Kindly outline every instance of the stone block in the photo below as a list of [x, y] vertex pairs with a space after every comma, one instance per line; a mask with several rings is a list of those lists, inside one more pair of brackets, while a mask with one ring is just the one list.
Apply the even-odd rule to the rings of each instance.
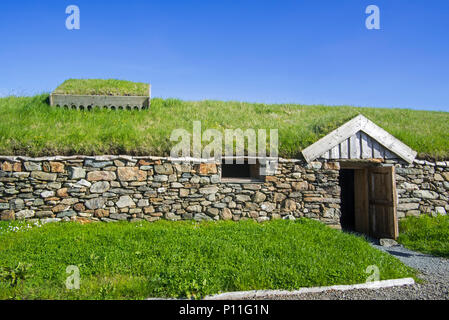
[[437, 192], [426, 190], [416, 190], [414, 191], [413, 192], [413, 196], [417, 198], [426, 199], [437, 199], [439, 196]]
[[241, 202], [247, 202], [251, 200], [250, 196], [246, 195], [239, 194], [235, 196], [236, 201]]
[[117, 170], [118, 177], [120, 181], [145, 181], [147, 178], [147, 172], [139, 169], [138, 167], [118, 167]]
[[84, 179], [86, 176], [86, 170], [80, 167], [69, 167], [68, 169], [69, 177], [71, 180]]
[[103, 208], [106, 202], [107, 201], [103, 198], [99, 197], [100, 198], [95, 198], [88, 200], [85, 202], [85, 206], [89, 209], [93, 210]]
[[300, 182], [296, 182], [292, 183], [292, 185], [293, 189], [299, 191], [308, 190], [308, 185], [309, 185], [307, 181], [304, 181]]
[[217, 167], [215, 163], [202, 163], [196, 166], [198, 167], [196, 168], [197, 172], [201, 175], [205, 175], [216, 174], [217, 172]]
[[173, 174], [173, 168], [172, 164], [166, 163], [162, 164], [156, 165], [154, 166], [154, 170], [157, 174], [168, 175]]
[[136, 204], [135, 203], [130, 196], [121, 196], [119, 200], [117, 201], [116, 206], [120, 208], [131, 207], [135, 207]]
[[116, 176], [115, 172], [107, 171], [92, 171], [87, 174], [87, 180], [90, 181], [109, 181], [116, 180]]
[[54, 162], [50, 161], [49, 166], [50, 164], [50, 171], [54, 173], [63, 173], [64, 171], [64, 164], [59, 162]]
[[35, 216], [35, 211], [33, 210], [21, 210], [15, 214], [15, 218], [18, 219], [24, 219], [31, 218]]
[[0, 218], [3, 221], [8, 221], [15, 220], [15, 214], [13, 210], [7, 210], [2, 212], [1, 211]]
[[218, 187], [215, 186], [212, 186], [208, 187], [200, 188], [199, 191], [201, 194], [209, 195], [210, 194], [214, 194], [218, 192]]
[[296, 210], [296, 202], [294, 200], [290, 199], [286, 199], [284, 203], [284, 210], [288, 212], [292, 212]]
[[68, 197], [68, 188], [60, 188], [62, 189], [58, 189], [56, 192], [56, 195], [59, 197], [63, 198]]
[[90, 159], [86, 159], [84, 165], [86, 167], [100, 168], [104, 168], [109, 166], [113, 166], [113, 162], [111, 161], [97, 161]]
[[231, 210], [229, 208], [225, 208], [221, 211], [220, 215], [221, 219], [226, 220], [231, 220], [233, 217]]
[[110, 189], [110, 185], [109, 182], [105, 181], [98, 181], [100, 182], [95, 182], [90, 188], [90, 192], [93, 193], [103, 193], [109, 190]]
[[281, 202], [287, 198], [287, 196], [285, 194], [281, 193], [275, 193], [274, 196], [273, 201], [276, 202]]
[[253, 201], [256, 203], [260, 203], [265, 201], [266, 199], [266, 195], [264, 193], [260, 192], [256, 192], [253, 198]]
[[31, 177], [38, 180], [47, 181], [55, 181], [57, 177], [58, 176], [54, 173], [48, 173], [41, 171], [34, 171], [32, 172], [31, 173]]
[[40, 171], [42, 170], [42, 166], [41, 163], [37, 162], [25, 162], [24, 165], [26, 171]]

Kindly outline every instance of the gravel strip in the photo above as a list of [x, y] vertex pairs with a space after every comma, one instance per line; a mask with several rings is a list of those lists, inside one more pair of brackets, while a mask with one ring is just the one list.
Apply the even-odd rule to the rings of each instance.
[[403, 286], [378, 289], [360, 289], [344, 291], [337, 291], [333, 290], [319, 293], [310, 293], [295, 295], [289, 295], [273, 297], [268, 295], [256, 298], [259, 299], [282, 300], [449, 300], [449, 259], [431, 256], [409, 250], [400, 245], [391, 247], [383, 247], [377, 244], [373, 240], [372, 245], [376, 248], [389, 253], [396, 257], [405, 264], [419, 271], [419, 276], [425, 283]]

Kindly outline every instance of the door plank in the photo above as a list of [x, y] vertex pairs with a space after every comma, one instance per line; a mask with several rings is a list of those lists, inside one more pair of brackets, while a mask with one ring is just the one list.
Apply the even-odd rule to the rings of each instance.
[[370, 234], [375, 237], [380, 238], [390, 238], [395, 239], [398, 237], [397, 204], [396, 185], [394, 177], [394, 166], [389, 167], [376, 167], [370, 168], [368, 172], [369, 180], [369, 203], [370, 225]]
[[369, 234], [369, 216], [368, 209], [369, 211], [368, 192], [368, 172], [366, 168], [354, 170], [354, 193], [355, 207], [354, 205], [355, 213], [354, 211], [355, 219], [355, 231], [366, 234]]

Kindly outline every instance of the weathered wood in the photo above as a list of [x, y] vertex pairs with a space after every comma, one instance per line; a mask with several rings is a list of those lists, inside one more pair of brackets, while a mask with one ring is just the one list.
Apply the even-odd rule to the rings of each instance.
[[384, 158], [387, 159], [395, 159], [399, 157], [397, 156], [391, 152], [387, 149], [385, 149], [384, 154]]
[[375, 237], [380, 238], [389, 238], [396, 239], [398, 235], [397, 208], [397, 202], [396, 185], [394, 177], [394, 166], [388, 167], [373, 167], [368, 169], [369, 199], [369, 214], [370, 234]]
[[382, 148], [377, 141], [373, 140], [373, 158], [383, 158], [382, 153]]
[[349, 141], [350, 151], [350, 159], [358, 159], [359, 157], [359, 143], [356, 133], [349, 138], [350, 142]]
[[305, 158], [308, 162], [312, 161], [323, 154], [342, 142], [359, 130], [357, 130], [360, 125], [360, 118], [356, 117], [319, 140], [315, 143], [303, 150], [303, 154]]
[[372, 166], [376, 166], [383, 162], [384, 160], [385, 159], [377, 158], [373, 158], [369, 159], [340, 159], [339, 163], [341, 169], [359, 169], [366, 168]]
[[413, 150], [402, 142], [393, 136], [383, 129], [372, 122], [368, 120], [368, 121], [362, 130], [372, 137], [374, 139], [388, 150], [393, 153], [397, 155], [409, 163], [412, 163], [416, 156], [417, 152]]
[[349, 157], [349, 139], [348, 139], [344, 141], [340, 144], [340, 158], [343, 159], [348, 159]]
[[329, 159], [370, 159], [375, 158], [396, 159], [400, 158], [398, 156], [390, 152], [369, 136], [361, 131], [359, 131], [354, 135], [350, 137], [338, 145], [327, 151], [322, 155], [318, 158]]
[[337, 145], [333, 147], [330, 151], [329, 158], [332, 159], [336, 159], [340, 158], [339, 149], [339, 145]]
[[355, 226], [355, 231], [360, 232], [365, 234], [369, 234], [369, 218], [368, 211], [369, 213], [368, 190], [368, 171], [366, 167], [362, 169], [354, 170], [354, 186], [355, 184], [354, 192], [354, 196], [355, 204], [354, 202]]
[[[386, 157], [390, 159], [400, 158], [410, 163], [415, 159], [417, 153], [403, 143], [362, 115], [359, 115], [321, 139], [303, 150], [303, 157], [309, 162], [314, 160], [320, 157], [326, 159], [341, 159], [350, 158], [350, 159]], [[347, 158], [342, 148], [346, 142], [348, 145]]]
[[371, 140], [367, 135], [362, 132], [361, 133], [361, 157], [364, 158], [372, 158], [372, 150], [370, 140]]

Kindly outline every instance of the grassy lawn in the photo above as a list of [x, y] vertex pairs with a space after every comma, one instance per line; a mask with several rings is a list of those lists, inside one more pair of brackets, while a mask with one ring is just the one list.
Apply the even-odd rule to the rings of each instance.
[[432, 217], [423, 215], [419, 217], [409, 217], [400, 221], [400, 235], [398, 241], [406, 247], [410, 248], [410, 249], [430, 254], [449, 258], [449, 216], [442, 216]]
[[[3, 279], [0, 285], [0, 299], [14, 298], [33, 299], [138, 299], [149, 297], [201, 297], [205, 295], [229, 291], [264, 289], [296, 289], [301, 287], [359, 283], [366, 281], [368, 274], [364, 272], [369, 265], [377, 265], [380, 270], [380, 279], [387, 279], [414, 276], [415, 272], [395, 258], [372, 247], [362, 238], [331, 229], [319, 222], [307, 219], [302, 219], [295, 221], [278, 220], [259, 224], [251, 220], [238, 222], [175, 222], [161, 221], [154, 223], [94, 223], [83, 225], [76, 223], [59, 223], [29, 228], [24, 222], [0, 223], [0, 264], [14, 269], [19, 263], [31, 265], [27, 273], [29, 277], [12, 289]], [[79, 291], [65, 289], [66, 269], [70, 264], [80, 267], [81, 283]]]
[[92, 95], [128, 96], [146, 96], [149, 92], [149, 85], [145, 83], [138, 83], [129, 81], [110, 79], [69, 79], [62, 83], [54, 92], [58, 94]]
[[[287, 158], [298, 158], [301, 150], [360, 113], [366, 116], [418, 152], [421, 157], [429, 156], [438, 159], [449, 159], [449, 113], [400, 109], [381, 109], [344, 106], [333, 107], [317, 105], [313, 106], [286, 104], [269, 105], [252, 103], [209, 101], [183, 101], [175, 99], [153, 99], [149, 111], [124, 111], [102, 110], [86, 111], [70, 110], [48, 107], [48, 93], [32, 97], [12, 97], [0, 98], [0, 155], [26, 155], [31, 156], [84, 154], [89, 155], [114, 154], [145, 155], [169, 155], [170, 148], [178, 143], [169, 141], [172, 129], [183, 128], [192, 133], [192, 120], [201, 120], [203, 131], [209, 128], [214, 128], [223, 132], [226, 129], [279, 129], [279, 156]], [[210, 142], [203, 142], [203, 147]]]

